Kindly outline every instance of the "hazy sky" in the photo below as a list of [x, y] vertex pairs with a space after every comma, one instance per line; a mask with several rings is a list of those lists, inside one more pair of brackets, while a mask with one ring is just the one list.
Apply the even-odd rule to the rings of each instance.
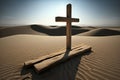
[[66, 16], [66, 5], [69, 3], [73, 4], [72, 5], [72, 17], [76, 18], [80, 18], [80, 22], [78, 23], [74, 23], [77, 25], [81, 25], [98, 26], [120, 26], [120, 0], [0, 0], [0, 25], [16, 25], [33, 24], [51, 25], [65, 25], [66, 23], [62, 22], [64, 23], [55, 22], [55, 17], [58, 16]]

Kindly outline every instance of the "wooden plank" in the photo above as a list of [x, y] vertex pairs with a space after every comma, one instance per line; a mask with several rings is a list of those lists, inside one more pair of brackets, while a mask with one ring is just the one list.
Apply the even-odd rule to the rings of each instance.
[[56, 22], [65, 22], [69, 20], [65, 17], [57, 17], [55, 18]]
[[[24, 62], [24, 66], [26, 67], [30, 67], [34, 65], [35, 64], [50, 58], [54, 57], [58, 55], [63, 54], [66, 52], [66, 49], [63, 49], [57, 52], [53, 53], [43, 56], [40, 57], [36, 59], [31, 60]], [[79, 47], [83, 46], [85, 44], [80, 44]], [[74, 49], [76, 46], [73, 47], [73, 48]]]
[[56, 22], [68, 22], [66, 21], [75, 22], [79, 22], [79, 18], [73, 18], [61, 17], [57, 17], [55, 18]]
[[56, 56], [64, 53], [65, 51], [66, 50], [62, 50], [56, 53], [53, 53], [48, 55], [42, 56], [36, 59], [30, 60], [25, 62], [24, 65], [26, 67], [30, 67], [37, 63], [38, 63], [45, 60]]
[[59, 55], [45, 60], [39, 63], [35, 64], [34, 63], [34, 67], [37, 73], [38, 73], [50, 67], [51, 66], [52, 66], [59, 63], [60, 62], [62, 62], [76, 55], [84, 53], [88, 51], [91, 51], [91, 47], [86, 45], [81, 46], [79, 47], [80, 46], [76, 47], [70, 51], [64, 52], [64, 54]]
[[71, 4], [67, 4], [66, 8], [67, 10], [66, 9], [66, 14], [68, 18], [71, 18], [72, 12], [72, 5]]
[[79, 18], [72, 18], [71, 22], [79, 22]]

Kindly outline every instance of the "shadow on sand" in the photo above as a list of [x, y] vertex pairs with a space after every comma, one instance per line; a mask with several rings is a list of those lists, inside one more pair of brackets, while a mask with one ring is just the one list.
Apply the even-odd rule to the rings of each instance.
[[[27, 26], [23, 26], [13, 27], [1, 28], [0, 31], [0, 38], [7, 37], [9, 36], [23, 34], [21, 35], [25, 34], [30, 35], [28, 34], [32, 35], [36, 35], [47, 36], [45, 35], [49, 36], [47, 35], [52, 36], [65, 36], [66, 34], [66, 26], [51, 26], [35, 25], [29, 25]], [[96, 27], [89, 27], [87, 28], [78, 26], [72, 25], [72, 35], [87, 36], [100, 36], [98, 37], [103, 36], [109, 36], [116, 35], [120, 35], [120, 31], [119, 30], [115, 30], [102, 28], [100, 29]], [[90, 28], [92, 29], [87, 29]]]
[[[36, 25], [31, 25], [31, 28], [36, 31], [39, 32], [41, 32], [51, 36], [65, 36], [66, 34], [66, 26], [63, 26], [51, 28], [47, 28]], [[76, 26], [72, 26], [72, 35], [74, 35], [88, 31], [90, 30], [87, 29], [81, 29], [80, 27]]]
[[[22, 79], [25, 80], [29, 80], [27, 79], [32, 80], [75, 80], [75, 77], [78, 70], [78, 67], [81, 61], [81, 59], [83, 56], [91, 54], [92, 51], [91, 51], [81, 54], [75, 56], [70, 58], [67, 60], [59, 64], [56, 65], [52, 64], [55, 66], [51, 66], [45, 70], [39, 73], [39, 74], [35, 72], [36, 71], [32, 68], [26, 69], [24, 66], [21, 71], [21, 76], [28, 75], [26, 74], [31, 74], [31, 77], [27, 76]], [[66, 51], [66, 53], [64, 57], [63, 58], [66, 56], [68, 56], [69, 52], [70, 51]]]
[[[37, 35], [41, 35], [46, 36], [44, 35], [57, 36], [65, 36], [66, 34], [66, 26], [54, 27], [50, 26], [52, 27], [49, 26], [37, 25], [30, 25], [26, 26], [22, 26], [14, 27], [9, 27], [1, 29], [0, 30], [0, 38], [14, 35], [24, 34]], [[81, 29], [81, 27], [76, 26], [72, 26], [72, 34], [74, 35], [88, 31], [90, 30], [87, 29]]]

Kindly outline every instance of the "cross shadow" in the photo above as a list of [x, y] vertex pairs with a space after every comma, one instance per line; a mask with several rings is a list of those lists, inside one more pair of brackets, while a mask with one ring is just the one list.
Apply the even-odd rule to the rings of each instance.
[[[27, 79], [38, 80], [75, 80], [75, 77], [78, 70], [78, 68], [81, 62], [81, 60], [83, 56], [91, 54], [92, 51], [90, 51], [80, 54], [76, 55], [72, 57], [67, 60], [66, 60], [63, 62], [59, 64], [55, 65], [54, 64], [45, 70], [41, 72], [38, 74], [37, 74], [33, 68], [31, 68], [27, 69], [23, 67], [21, 71], [21, 76], [28, 75], [26, 74], [31, 74], [31, 77], [26, 76], [23, 80], [29, 80]], [[68, 56], [68, 55], [70, 51], [71, 50], [67, 50], [63, 58], [63, 59]]]

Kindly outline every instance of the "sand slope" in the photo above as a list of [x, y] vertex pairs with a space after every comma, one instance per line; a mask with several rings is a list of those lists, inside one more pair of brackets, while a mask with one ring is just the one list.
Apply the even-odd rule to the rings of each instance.
[[[28, 60], [36, 58], [43, 55], [58, 51], [63, 48], [65, 48], [65, 37], [53, 37], [45, 36], [25, 35], [15, 35], [17, 36], [12, 36], [0, 39], [0, 48], [1, 53], [0, 54], [3, 56], [0, 56], [0, 79], [7, 80], [5, 79], [11, 80], [9, 79], [14, 80], [26, 78], [30, 78], [34, 80], [79, 80], [84, 80], [88, 79], [89, 80], [93, 79], [104, 80], [119, 80], [120, 75], [120, 57], [119, 59], [120, 53], [119, 55], [120, 50], [119, 49], [120, 45], [118, 44], [120, 41], [120, 36], [102, 37], [83, 37], [77, 36], [73, 37], [73, 45], [79, 44], [84, 42], [85, 43], [92, 46], [93, 50], [93, 52], [91, 53], [80, 55], [69, 60], [68, 61], [58, 65], [53, 68], [49, 70], [44, 72], [45, 73], [37, 74], [31, 67], [30, 69], [26, 69], [22, 68], [24, 62]], [[48, 41], [49, 39], [49, 43]]]
[[12, 27], [8, 27], [0, 29], [0, 38], [9, 36], [13, 35], [24, 34], [35, 34], [42, 35], [40, 34], [44, 35], [45, 35], [45, 34], [35, 31], [31, 29], [31, 26], [27, 25], [26, 26], [22, 26]]
[[[23, 36], [22, 34], [4, 37], [0, 38], [0, 80], [47, 80], [119, 80], [120, 78], [120, 53], [119, 55], [120, 49], [120, 44], [119, 46], [120, 40], [120, 35], [111, 35], [107, 33], [105, 34], [110, 36], [90, 36], [91, 34], [98, 35], [99, 31], [101, 31], [103, 32], [107, 30], [101, 29], [92, 28], [95, 29], [84, 33], [88, 33], [89, 32], [88, 36], [73, 36], [72, 39], [72, 45], [74, 46], [83, 43], [91, 46], [92, 48], [92, 52], [90, 53], [85, 53], [72, 58], [65, 62], [55, 66], [39, 74], [36, 73], [33, 68], [26, 69], [23, 67], [23, 63], [26, 61], [37, 58], [40, 56], [44, 56], [44, 55], [53, 53], [54, 52], [61, 51], [65, 46], [66, 37], [64, 36], [45, 36], [25, 34]], [[108, 28], [106, 29], [112, 33], [113, 29], [110, 29]], [[25, 30], [29, 32], [29, 29], [26, 28]], [[113, 30], [117, 31], [119, 30], [115, 29]]]
[[[32, 34], [37, 35], [43, 35], [58, 36], [62, 36], [66, 35], [66, 26], [58, 26], [54, 27], [39, 25], [29, 25], [25, 26], [21, 26], [13, 27], [0, 28], [0, 38], [9, 36], [13, 35], [22, 34], [31, 34], [34, 35]], [[84, 32], [89, 31], [89, 29], [85, 29], [77, 26], [72, 26], [72, 34], [74, 35]]]
[[109, 29], [105, 28], [101, 28], [97, 29], [94, 29], [90, 31], [80, 34], [80, 35], [87, 36], [107, 36], [120, 35], [120, 30], [115, 30], [111, 29], [107, 28]]
[[[66, 26], [62, 26], [52, 27], [48, 27], [46, 28], [42, 26], [32, 25], [31, 28], [36, 31], [39, 32], [41, 32], [51, 36], [62, 36], [66, 35]], [[89, 29], [85, 29], [77, 26], [72, 26], [72, 35], [74, 35], [88, 31], [89, 31]]]

